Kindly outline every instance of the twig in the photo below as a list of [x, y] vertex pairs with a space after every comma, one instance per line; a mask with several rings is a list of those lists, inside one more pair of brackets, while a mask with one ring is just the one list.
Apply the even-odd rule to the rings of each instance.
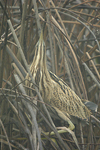
[[84, 150], [84, 141], [83, 137], [82, 126], [81, 121], [80, 123], [80, 127], [81, 137], [82, 145], [82, 149]]
[[36, 2], [36, 0], [32, 0], [32, 1], [34, 5], [35, 14], [37, 23], [38, 30], [38, 34], [40, 38], [41, 29], [41, 27], [40, 20], [38, 10]]
[[[100, 76], [98, 71], [93, 61], [94, 60], [90, 60], [91, 63], [97, 75], [99, 80], [100, 80]], [[86, 52], [87, 57], [90, 59], [91, 59], [91, 58], [88, 52]]]
[[22, 65], [14, 54], [11, 50], [9, 46], [6, 46], [6, 50], [7, 52], [15, 63], [16, 65], [19, 69], [24, 77], [25, 77], [27, 73], [23, 66]]
[[100, 89], [100, 84], [97, 80], [92, 72], [88, 67], [86, 64], [87, 63], [83, 63], [84, 66], [86, 70], [94, 81], [97, 85]]
[[8, 136], [7, 135], [6, 131], [2, 122], [0, 118], [0, 123], [4, 132], [7, 139], [7, 140], [10, 150], [12, 150], [9, 140]]
[[[25, 20], [27, 9], [27, 2], [29, 1], [25, 0], [24, 1], [24, 2], [23, 6], [24, 4], [23, 9], [22, 17], [21, 26], [20, 33], [20, 37], [19, 41], [22, 48], [23, 49], [24, 49], [23, 44], [24, 39], [25, 25]], [[17, 56], [19, 60], [20, 61], [21, 61], [21, 57], [19, 51], [18, 52]]]
[[100, 124], [100, 122], [95, 116], [91, 115], [91, 119], [92, 118], [97, 122]]

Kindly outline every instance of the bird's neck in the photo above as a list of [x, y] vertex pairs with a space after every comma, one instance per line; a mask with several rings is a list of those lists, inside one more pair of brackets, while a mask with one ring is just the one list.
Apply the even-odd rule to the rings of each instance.
[[51, 78], [49, 73], [47, 69], [46, 60], [46, 51], [43, 41], [40, 46], [41, 47], [37, 47], [37, 49], [36, 49], [34, 58], [30, 68], [30, 72], [31, 71], [36, 84], [38, 85], [41, 90], [41, 84], [43, 84], [43, 81], [44, 79], [49, 82], [51, 81]]

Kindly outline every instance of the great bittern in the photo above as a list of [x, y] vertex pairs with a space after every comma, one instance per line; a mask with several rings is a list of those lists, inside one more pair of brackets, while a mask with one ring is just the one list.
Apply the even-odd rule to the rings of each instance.
[[[46, 51], [45, 44], [43, 38], [43, 34], [41, 31], [41, 35], [39, 40], [36, 45], [35, 54], [33, 61], [30, 67], [30, 70], [32, 74], [36, 84], [38, 85], [39, 89], [40, 92], [45, 103], [50, 104], [52, 109], [52, 112], [56, 113], [57, 115], [65, 121], [67, 121], [69, 125], [69, 127], [72, 131], [74, 128], [74, 126], [72, 118], [78, 118], [81, 120], [85, 120], [87, 121], [91, 114], [90, 110], [83, 104], [81, 100], [75, 93], [63, 80], [59, 78], [54, 74], [53, 73], [48, 71], [47, 69], [46, 60]], [[30, 80], [29, 74], [27, 74], [26, 78], [26, 85], [30, 87], [34, 86], [33, 85], [33, 84], [28, 81], [29, 80]]]

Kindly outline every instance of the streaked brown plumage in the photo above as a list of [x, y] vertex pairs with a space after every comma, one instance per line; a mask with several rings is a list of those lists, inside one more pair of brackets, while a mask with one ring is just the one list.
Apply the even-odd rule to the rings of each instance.
[[[41, 33], [40, 39], [36, 45], [35, 54], [33, 61], [31, 65], [30, 70], [36, 83], [39, 87], [39, 91], [41, 92], [42, 97], [44, 101], [52, 106], [53, 111], [55, 111], [58, 115], [61, 118], [68, 122], [71, 129], [75, 128], [71, 121], [71, 116], [74, 117], [78, 118], [82, 120], [88, 120], [89, 116], [90, 118], [91, 113], [88, 109], [82, 102], [81, 100], [75, 93], [63, 80], [59, 78], [54, 74], [52, 72], [48, 72], [46, 64], [46, 53], [45, 44], [43, 40], [43, 34]], [[27, 73], [26, 79], [27, 79], [25, 84], [30, 87], [34, 86], [28, 80], [30, 80], [30, 78], [28, 74]]]

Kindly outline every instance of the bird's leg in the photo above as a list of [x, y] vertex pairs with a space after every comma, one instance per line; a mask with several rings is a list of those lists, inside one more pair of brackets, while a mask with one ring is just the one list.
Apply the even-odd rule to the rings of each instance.
[[69, 121], [68, 119], [67, 121], [69, 125], [69, 127], [68, 127], [70, 130], [74, 130], [75, 126], [74, 125], [68, 117]]
[[59, 117], [65, 121], [67, 121], [69, 125], [68, 129], [73, 130], [75, 127], [73, 123], [71, 121], [67, 116], [68, 115], [65, 115], [62, 111], [55, 107], [53, 107], [56, 111]]
[[[67, 132], [71, 134], [73, 138], [73, 139], [75, 142], [79, 150], [80, 150], [77, 139], [73, 131], [70, 130], [72, 130], [76, 127], [74, 125], [69, 118], [66, 116], [68, 115], [66, 115], [61, 111], [57, 108], [55, 107], [53, 107], [53, 110], [56, 111], [56, 112], [61, 119], [63, 119], [63, 120], [68, 122], [69, 126], [68, 128], [64, 127], [57, 127], [58, 131], [59, 134], [66, 133]], [[52, 135], [56, 134], [52, 131], [51, 133], [47, 132], [43, 132], [44, 134], [48, 135]]]

